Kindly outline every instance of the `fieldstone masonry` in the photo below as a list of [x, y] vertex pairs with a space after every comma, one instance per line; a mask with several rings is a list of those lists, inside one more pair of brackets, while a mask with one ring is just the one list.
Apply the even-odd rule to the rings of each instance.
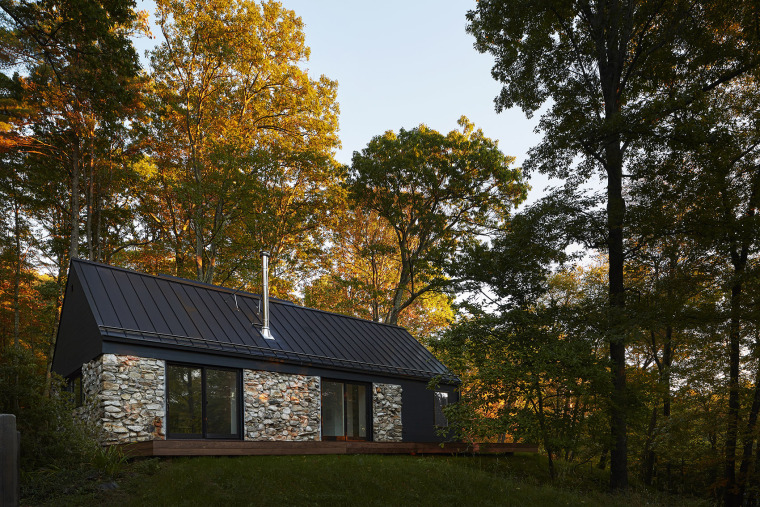
[[320, 440], [320, 417], [321, 405], [320, 378], [315, 376], [291, 375], [274, 372], [247, 370], [243, 370], [245, 440], [260, 441], [301, 441]]
[[82, 366], [82, 384], [84, 403], [78, 412], [84, 419], [97, 424], [104, 429], [103, 444], [109, 444], [164, 439], [165, 393], [165, 364], [163, 360], [110, 354], [104, 354], [100, 357]]
[[402, 398], [402, 387], [399, 385], [391, 384], [375, 383], [373, 386], [373, 393], [372, 408], [374, 441], [381, 442], [398, 442], [402, 441], [402, 420], [401, 416]]
[[[165, 439], [165, 361], [156, 359], [105, 354], [82, 366], [82, 384], [84, 403], [77, 411], [80, 417], [104, 428], [103, 444], [110, 444]], [[320, 440], [321, 401], [320, 378], [316, 376], [293, 375], [243, 369], [244, 439], [252, 441], [307, 441]], [[380, 442], [402, 441], [402, 389], [401, 385], [374, 383], [372, 391], [373, 440]]]

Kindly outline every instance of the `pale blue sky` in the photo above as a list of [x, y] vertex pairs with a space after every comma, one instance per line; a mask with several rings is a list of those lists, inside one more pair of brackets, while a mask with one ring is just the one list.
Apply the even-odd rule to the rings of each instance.
[[[518, 166], [525, 159], [528, 149], [541, 139], [533, 130], [538, 120], [537, 116], [529, 121], [518, 108], [496, 115], [493, 102], [501, 87], [491, 76], [492, 56], [479, 54], [473, 47], [474, 38], [465, 32], [465, 13], [475, 5], [474, 0], [386, 0], [382, 2], [325, 0], [280, 0], [284, 6], [295, 11], [304, 21], [306, 40], [311, 49], [311, 58], [306, 67], [314, 78], [322, 74], [338, 81], [338, 100], [340, 104], [340, 137], [343, 144], [336, 157], [339, 162], [349, 164], [354, 151], [362, 150], [372, 137], [388, 130], [409, 129], [423, 123], [444, 133], [457, 128], [457, 119], [464, 114], [489, 137], [497, 139], [503, 153], [516, 157]], [[534, 176], [530, 201], [538, 197], [546, 183], [545, 178]], [[140, 53], [154, 41], [143, 40], [138, 43]], [[152, 2], [139, 2], [139, 8], [153, 11]]]

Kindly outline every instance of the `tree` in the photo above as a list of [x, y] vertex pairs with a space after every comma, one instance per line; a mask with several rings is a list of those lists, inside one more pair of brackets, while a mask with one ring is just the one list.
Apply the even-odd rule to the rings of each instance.
[[505, 230], [494, 239], [491, 246], [479, 245], [458, 263], [458, 277], [467, 280], [467, 292], [475, 296], [464, 305], [464, 315], [441, 340], [431, 342], [434, 348], [463, 380], [462, 401], [452, 412], [452, 418], [461, 426], [465, 437], [478, 439], [511, 438], [540, 442], [548, 456], [550, 477], [555, 478], [554, 459], [589, 461], [607, 445], [605, 439], [600, 440], [597, 429], [607, 421], [601, 409], [605, 404], [609, 385], [604, 369], [603, 341], [604, 315], [598, 305], [604, 294], [603, 278], [606, 274], [603, 266], [584, 270], [564, 266], [552, 272], [554, 266], [562, 266], [574, 259], [567, 254], [568, 238], [582, 239], [577, 233], [587, 234], [586, 241], [593, 241], [593, 228], [580, 225], [588, 219], [571, 211], [565, 199], [556, 199], [561, 193], [550, 196], [513, 218]]
[[[678, 204], [670, 214], [670, 224], [689, 236], [691, 252], [701, 256], [721, 297], [716, 307], [716, 318], [724, 327], [727, 340], [726, 362], [721, 364], [727, 383], [727, 403], [724, 468], [724, 499], [727, 505], [741, 505], [749, 482], [748, 475], [754, 466], [753, 450], [756, 437], [757, 418], [760, 411], [760, 389], [755, 379], [742, 373], [751, 371], [758, 345], [751, 340], [756, 316], [752, 288], [758, 279], [757, 258], [760, 251], [760, 218], [757, 213], [760, 202], [760, 136], [758, 130], [757, 78], [755, 74], [746, 74], [735, 80], [731, 87], [719, 90], [694, 102], [688, 111], [683, 111], [669, 122], [672, 132], [667, 138], [667, 150], [647, 153], [651, 164], [656, 167], [653, 178], [647, 174], [638, 175], [637, 188], [653, 202], [654, 214], [662, 211], [662, 202], [678, 196]], [[753, 384], [753, 396], [745, 397], [743, 384]], [[741, 430], [743, 413], [747, 413], [745, 427]], [[739, 444], [743, 446], [740, 459], [736, 456]], [[760, 379], [760, 370], [755, 370], [755, 378]]]
[[477, 50], [495, 55], [492, 76], [505, 85], [496, 100], [497, 111], [517, 105], [530, 115], [551, 99], [551, 104], [538, 125], [546, 137], [532, 151], [525, 167], [563, 178], [587, 179], [596, 171], [606, 180], [607, 248], [609, 263], [609, 304], [608, 337], [614, 390], [610, 405], [612, 447], [610, 485], [614, 491], [628, 486], [626, 405], [626, 336], [632, 331], [625, 312], [624, 238], [626, 204], [623, 189], [623, 176], [630, 157], [657, 125], [698, 98], [720, 87], [759, 63], [751, 42], [754, 38], [751, 7], [739, 2], [718, 2], [698, 6], [685, 2], [640, 2], [631, 0], [565, 2], [485, 0], [468, 13], [468, 31], [475, 36]]
[[31, 75], [26, 84], [33, 89], [29, 95], [39, 103], [44, 101], [42, 115], [47, 119], [58, 137], [65, 142], [61, 144], [70, 174], [71, 198], [71, 226], [69, 256], [79, 257], [80, 207], [80, 177], [85, 164], [85, 154], [92, 141], [96, 129], [123, 123], [126, 109], [131, 107], [136, 97], [136, 90], [132, 83], [136, 78], [139, 67], [136, 53], [129, 38], [135, 31], [141, 21], [134, 9], [134, 2], [118, 1], [89, 2], [78, 0], [61, 0], [53, 2], [0, 2], [0, 24], [9, 36], [4, 41], [3, 54], [17, 65], [23, 65]]
[[[145, 152], [152, 160], [152, 177], [159, 189], [146, 204], [156, 225], [170, 242], [178, 272], [186, 260], [190, 260], [196, 278], [206, 282], [229, 279], [257, 262], [259, 249], [271, 250], [274, 269], [308, 247], [311, 232], [316, 231], [320, 215], [328, 209], [328, 189], [341, 179], [331, 157], [337, 142], [336, 83], [324, 77], [314, 81], [302, 67], [309, 55], [300, 18], [276, 2], [194, 0], [189, 2], [157, 1], [160, 26], [166, 40], [151, 55], [155, 89], [151, 99], [151, 123], [145, 131]], [[225, 262], [223, 272], [217, 277], [221, 262]]]
[[[95, 137], [107, 130], [123, 128], [138, 94], [135, 82], [139, 67], [136, 53], [129, 38], [138, 28], [140, 21], [132, 2], [114, 1], [90, 2], [77, 0], [30, 2], [0, 1], [1, 57], [5, 67], [25, 72], [24, 77], [14, 76], [14, 85], [24, 107], [23, 113], [14, 115], [15, 128], [4, 136], [4, 144], [8, 149], [2, 153], [4, 161], [22, 169], [27, 173], [15, 180], [25, 182], [24, 194], [26, 219], [33, 225], [50, 225], [44, 219], [55, 215], [55, 224], [49, 238], [55, 245], [55, 258], [51, 263], [57, 272], [59, 303], [65, 284], [65, 270], [69, 258], [79, 256], [83, 185], [87, 190], [88, 208], [86, 226], [89, 254], [93, 255], [96, 223], [94, 155]], [[54, 186], [56, 190], [49, 208], [42, 208], [39, 204], [49, 196], [46, 192]], [[59, 212], [62, 205], [65, 209], [67, 225], [61, 229]], [[44, 181], [36, 170], [41, 164], [46, 166]], [[52, 322], [49, 336], [55, 336], [56, 322]], [[50, 339], [49, 360], [52, 355], [55, 339]], [[68, 244], [60, 249], [62, 240]]]
[[503, 154], [496, 145], [463, 116], [458, 122], [463, 131], [453, 131], [445, 136], [423, 125], [408, 131], [401, 129], [397, 135], [390, 131], [371, 140], [367, 147], [353, 155], [347, 187], [355, 206], [375, 213], [393, 229], [399, 269], [392, 296], [392, 303], [383, 318], [386, 323], [396, 324], [402, 311], [428, 292], [439, 292], [451, 283], [445, 276], [456, 256], [464, 247], [477, 241], [479, 235], [487, 234], [503, 226], [512, 207], [524, 199], [527, 187], [523, 182], [520, 169], [509, 167], [514, 159]]
[[[379, 322], [392, 308], [394, 291], [399, 275], [398, 248], [394, 231], [376, 212], [365, 213], [361, 208], [351, 209], [337, 209], [332, 212], [328, 246], [322, 257], [321, 270], [324, 274], [309, 284], [305, 290], [304, 305], [346, 314]], [[447, 327], [454, 318], [451, 295], [429, 291], [406, 308], [398, 322], [419, 339], [428, 339]]]

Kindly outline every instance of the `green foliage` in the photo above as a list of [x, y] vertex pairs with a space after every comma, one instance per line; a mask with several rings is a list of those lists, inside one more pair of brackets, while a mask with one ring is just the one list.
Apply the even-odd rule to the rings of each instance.
[[[663, 140], [689, 136], [688, 117], [695, 112], [710, 125], [702, 134], [723, 132], [720, 123], [700, 106], [701, 101], [733, 96], [740, 81], [758, 68], [757, 6], [752, 2], [641, 2], [630, 0], [588, 2], [485, 0], [467, 14], [469, 32], [475, 36], [477, 50], [492, 54], [496, 60], [491, 74], [504, 85], [496, 100], [497, 110], [519, 105], [529, 116], [548, 102], [538, 127], [545, 135], [540, 144], [532, 149], [525, 168], [578, 183], [598, 173], [606, 183], [606, 239], [609, 297], [605, 336], [609, 343], [612, 385], [608, 404], [613, 441], [610, 449], [611, 488], [625, 489], [628, 479], [628, 420], [635, 425], [634, 416], [629, 410], [635, 391], [627, 388], [628, 348], [638, 329], [626, 307], [629, 292], [625, 263], [632, 227], [625, 206], [634, 196], [624, 178], [630, 174], [658, 185], [661, 165], [645, 163], [647, 157], [663, 148]], [[730, 336], [730, 421], [727, 433], [726, 492], [733, 490], [738, 390], [739, 323], [733, 315]], [[738, 194], [723, 191], [723, 205], [691, 207], [713, 215]], [[740, 504], [741, 491], [736, 498], [725, 497], [728, 505]], [[691, 179], [691, 172], [679, 164], [677, 172]], [[725, 104], [712, 112], [731, 110]]]
[[462, 131], [452, 131], [444, 135], [423, 125], [409, 131], [401, 129], [398, 134], [389, 131], [372, 139], [366, 148], [354, 154], [347, 184], [352, 205], [378, 215], [396, 235], [397, 274], [398, 282], [393, 289], [392, 304], [383, 321], [395, 324], [401, 312], [418, 297], [429, 291], [440, 291], [451, 284], [445, 275], [451, 271], [457, 253], [477, 242], [479, 235], [491, 233], [506, 222], [512, 208], [524, 199], [527, 189], [519, 169], [510, 167], [514, 159], [503, 154], [495, 142], [488, 138], [463, 116], [459, 121]]
[[44, 368], [25, 348], [5, 347], [0, 358], [0, 412], [16, 415], [18, 429], [21, 433], [21, 470], [30, 471], [43, 467], [76, 467], [86, 462], [97, 446], [92, 430], [73, 417], [73, 403], [69, 394], [64, 391], [64, 383], [59, 377], [56, 381], [50, 397], [45, 396], [45, 379]]
[[120, 446], [102, 446], [97, 448], [92, 455], [90, 463], [94, 469], [98, 471], [104, 477], [110, 479], [114, 479], [119, 476], [127, 462], [128, 457], [124, 453]]
[[302, 278], [299, 271], [311, 263], [307, 254], [318, 250], [320, 229], [331, 204], [332, 190], [343, 176], [331, 156], [337, 145], [337, 83], [326, 78], [312, 79], [302, 67], [309, 57], [301, 19], [277, 2], [195, 0], [188, 2], [157, 1], [157, 14], [165, 40], [151, 55], [153, 86], [149, 97], [150, 121], [142, 126], [143, 146], [153, 168], [148, 181], [151, 189], [140, 197], [150, 225], [161, 232], [165, 254], [174, 256], [174, 273], [207, 281], [247, 284], [259, 267], [258, 252], [263, 249], [271, 252], [273, 271], [283, 279], [283, 287], [273, 286], [274, 294], [287, 295]]

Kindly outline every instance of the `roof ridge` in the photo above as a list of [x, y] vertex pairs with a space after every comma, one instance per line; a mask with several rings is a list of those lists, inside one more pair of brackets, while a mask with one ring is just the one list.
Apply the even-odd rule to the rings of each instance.
[[360, 321], [369, 323], [393, 328], [402, 329], [408, 332], [406, 328], [397, 324], [393, 324], [375, 321], [351, 315], [348, 315], [338, 312], [320, 309], [294, 304], [296, 303], [290, 303], [293, 305], [303, 309], [337, 316]]
[[[234, 289], [218, 285], [210, 284], [198, 281], [166, 274], [155, 275], [123, 267], [84, 259], [76, 258], [71, 260], [71, 263], [78, 262], [128, 273], [155, 279], [159, 279], [170, 280], [187, 285], [196, 286], [213, 290], [220, 292], [240, 294], [251, 296], [255, 298], [261, 298], [261, 295], [242, 290]], [[277, 302], [294, 305], [294, 303], [288, 301], [275, 298], [270, 298], [270, 302], [273, 299]]]

